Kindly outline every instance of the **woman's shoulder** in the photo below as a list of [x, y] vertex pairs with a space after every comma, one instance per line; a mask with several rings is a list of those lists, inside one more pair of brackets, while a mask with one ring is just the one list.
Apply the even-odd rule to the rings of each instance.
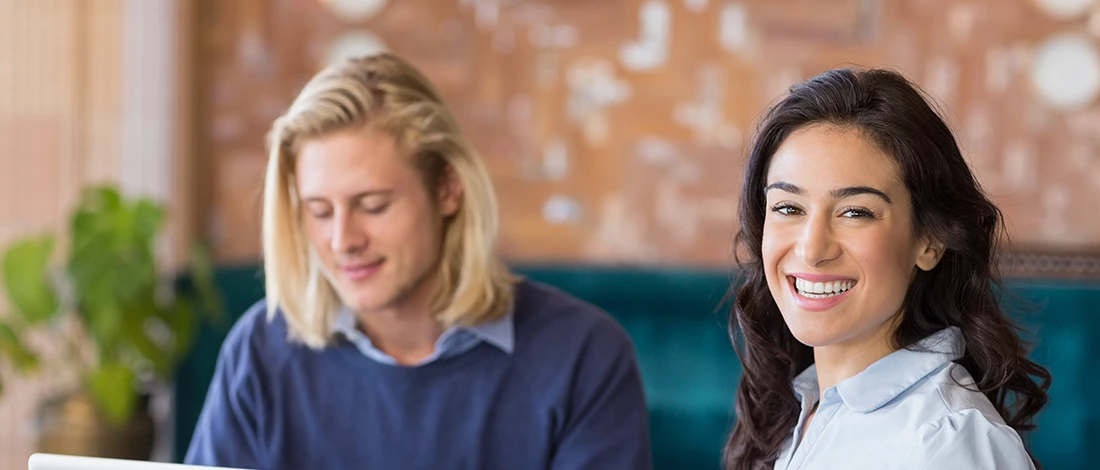
[[927, 394], [939, 399], [943, 406], [942, 415], [936, 417], [937, 419], [964, 412], [972, 412], [992, 423], [1004, 425], [1004, 420], [985, 394], [979, 391], [974, 380], [965, 367], [953, 362], [948, 364], [941, 370], [929, 377]]
[[[922, 462], [938, 462], [949, 464], [951, 468], [987, 468], [1030, 469], [1034, 468], [1022, 440], [1016, 430], [1006, 424], [1000, 414], [985, 395], [977, 390], [974, 380], [962, 365], [950, 363], [933, 375], [919, 393], [927, 398], [930, 406], [935, 411], [928, 414], [916, 430], [910, 450], [912, 460]], [[930, 464], [921, 468], [946, 468]]]
[[919, 381], [895, 400], [880, 411], [891, 418], [906, 423], [907, 433], [927, 434], [943, 431], [950, 433], [965, 432], [981, 433], [991, 429], [1003, 428], [1013, 432], [985, 394], [979, 391], [974, 380], [964, 366], [953, 362], [948, 362]]
[[1031, 470], [1035, 468], [1023, 442], [1018, 433], [999, 418], [994, 419], [974, 407], [951, 412], [920, 427], [909, 451], [909, 461], [918, 461], [925, 464], [920, 468], [991, 468], [1015, 470]]

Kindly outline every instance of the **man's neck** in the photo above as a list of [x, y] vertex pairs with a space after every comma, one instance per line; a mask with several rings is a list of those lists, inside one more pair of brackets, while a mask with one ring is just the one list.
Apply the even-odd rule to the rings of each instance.
[[384, 310], [357, 313], [358, 327], [371, 341], [374, 347], [394, 358], [396, 362], [402, 365], [413, 365], [421, 362], [435, 351], [435, 343], [444, 331], [440, 324], [424, 310], [417, 312], [401, 311], [404, 309], [388, 309]]
[[394, 358], [396, 362], [402, 365], [413, 365], [421, 362], [435, 351], [435, 344], [443, 332], [443, 328], [435, 319], [431, 313], [430, 302], [430, 282], [424, 282], [394, 305], [377, 310], [356, 312], [358, 327], [371, 341], [374, 347]]
[[814, 348], [815, 365], [819, 388], [819, 399], [827, 389], [862, 372], [873, 363], [895, 351], [890, 338], [896, 324], [894, 320], [889, 320], [880, 329], [868, 332], [863, 336], [850, 339], [841, 343]]

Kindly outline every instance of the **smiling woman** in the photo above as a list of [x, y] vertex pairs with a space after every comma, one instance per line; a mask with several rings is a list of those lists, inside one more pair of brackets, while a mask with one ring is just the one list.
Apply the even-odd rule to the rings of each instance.
[[[789, 329], [801, 343], [814, 347], [820, 385], [825, 389], [839, 381], [837, 375], [850, 376], [867, 367], [867, 361], [887, 355], [892, 347], [886, 339], [895, 327], [914, 266], [927, 271], [936, 266], [944, 244], [926, 236], [918, 236], [913, 229], [912, 205], [896, 164], [856, 129], [828, 124], [816, 124], [795, 131], [781, 144], [772, 159], [765, 188], [768, 211], [765, 217], [762, 254], [769, 287]], [[836, 358], [835, 367], [824, 367], [822, 355]], [[852, 362], [849, 357], [867, 358]]]
[[744, 371], [736, 399], [737, 421], [725, 450], [728, 469], [785, 468], [994, 468], [1027, 469], [1036, 467], [1017, 432], [1033, 428], [1032, 419], [1046, 403], [1050, 374], [1026, 358], [1026, 348], [995, 298], [994, 250], [1002, 228], [1000, 214], [976, 182], [948, 127], [914, 86], [897, 73], [880, 70], [833, 70], [799, 85], [765, 115], [751, 148], [740, 203], [740, 231], [736, 240], [748, 257], [743, 264], [746, 282], [738, 287], [730, 324]]

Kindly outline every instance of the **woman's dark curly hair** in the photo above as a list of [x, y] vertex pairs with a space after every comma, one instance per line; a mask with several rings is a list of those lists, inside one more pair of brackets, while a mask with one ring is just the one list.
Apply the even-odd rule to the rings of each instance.
[[761, 250], [766, 209], [765, 184], [771, 159], [784, 140], [798, 129], [814, 124], [842, 125], [860, 131], [896, 162], [912, 201], [913, 225], [918, 234], [930, 234], [946, 246], [940, 262], [932, 271], [917, 271], [904, 299], [902, 319], [892, 338], [895, 347], [904, 348], [946, 327], [958, 326], [967, 345], [965, 355], [956, 362], [964, 366], [1007, 423], [1019, 432], [1034, 428], [1032, 420], [1048, 401], [1049, 371], [1029, 360], [1016, 326], [1002, 310], [997, 294], [999, 280], [994, 259], [998, 242], [1004, 230], [999, 209], [984, 194], [963, 157], [950, 129], [914, 85], [897, 73], [884, 70], [839, 69], [826, 72], [796, 86], [764, 115], [749, 151], [739, 207], [740, 230], [735, 240], [735, 250], [748, 256], [739, 260], [744, 281], [731, 292], [735, 301], [730, 317], [731, 337], [744, 370], [735, 401], [737, 419], [724, 451], [725, 467], [732, 470], [771, 468], [799, 416], [800, 406], [791, 387], [793, 378], [813, 363], [813, 349], [797, 341], [785, 324], [766, 282]]

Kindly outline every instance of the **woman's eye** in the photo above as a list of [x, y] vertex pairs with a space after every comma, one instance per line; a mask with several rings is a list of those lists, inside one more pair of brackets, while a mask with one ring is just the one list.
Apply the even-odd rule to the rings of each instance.
[[772, 211], [784, 215], [796, 215], [801, 214], [802, 211], [797, 207], [786, 204], [780, 204], [772, 207]]
[[846, 208], [842, 213], [842, 217], [855, 218], [874, 218], [875, 216], [871, 211], [861, 208]]

